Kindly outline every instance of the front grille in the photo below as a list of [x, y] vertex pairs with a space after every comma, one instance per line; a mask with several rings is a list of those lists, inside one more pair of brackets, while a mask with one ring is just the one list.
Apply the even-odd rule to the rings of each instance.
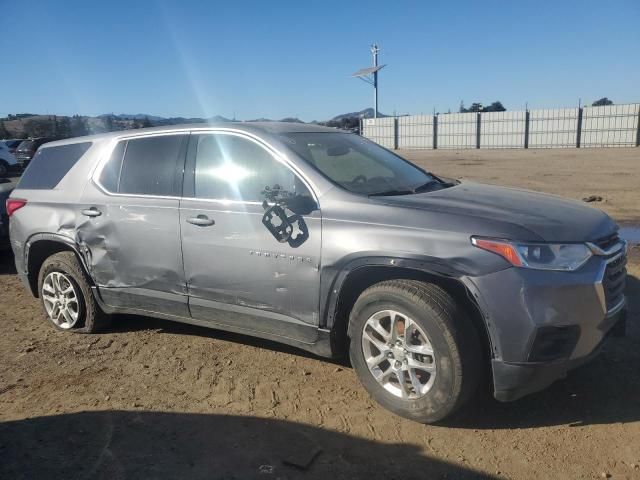
[[622, 253], [612, 261], [607, 264], [604, 275], [602, 284], [604, 289], [607, 311], [609, 311], [620, 304], [622, 302], [624, 295], [626, 272], [626, 263], [627, 261], [623, 250]]
[[32, 157], [31, 155], [27, 154], [17, 154], [16, 157], [17, 163], [21, 165], [28, 164], [30, 161]]

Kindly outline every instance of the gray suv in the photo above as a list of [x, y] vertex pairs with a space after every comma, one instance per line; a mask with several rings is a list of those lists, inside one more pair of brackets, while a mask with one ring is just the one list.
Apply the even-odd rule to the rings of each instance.
[[11, 241], [18, 273], [32, 294], [40, 298], [49, 321], [60, 330], [89, 333], [105, 328], [112, 313], [142, 314], [276, 340], [330, 358], [348, 353], [360, 381], [376, 401], [399, 415], [427, 424], [444, 419], [467, 401], [484, 379], [492, 378], [494, 397], [505, 402], [544, 388], [590, 357], [624, 316], [626, 244], [618, 236], [616, 223], [601, 211], [551, 195], [440, 178], [359, 136], [323, 127], [282, 123], [234, 123], [157, 128], [113, 133], [53, 142], [40, 148], [7, 203]]

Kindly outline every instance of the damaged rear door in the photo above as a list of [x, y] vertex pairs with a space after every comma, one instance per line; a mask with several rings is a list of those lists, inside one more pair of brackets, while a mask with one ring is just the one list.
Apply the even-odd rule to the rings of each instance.
[[181, 251], [179, 224], [179, 199], [188, 134], [163, 133], [121, 139], [115, 144], [107, 162], [98, 171], [85, 190], [79, 210], [78, 241], [88, 261], [90, 272], [105, 303], [113, 307], [130, 308], [185, 317], [189, 317]]
[[314, 341], [317, 333], [319, 294], [319, 271], [321, 236], [321, 216], [317, 203], [303, 180], [286, 165], [278, 160], [261, 142], [239, 133], [221, 132], [192, 133], [189, 144], [180, 214], [185, 272], [188, 287], [190, 312], [194, 318], [268, 334], [291, 337], [310, 342]]

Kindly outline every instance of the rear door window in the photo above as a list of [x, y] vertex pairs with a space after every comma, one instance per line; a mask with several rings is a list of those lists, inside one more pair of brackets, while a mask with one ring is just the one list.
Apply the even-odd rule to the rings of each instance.
[[91, 146], [92, 142], [84, 142], [72, 144], [42, 148], [37, 151], [23, 175], [19, 183], [17, 188], [26, 189], [54, 189], [62, 179]]
[[183, 159], [187, 135], [162, 135], [121, 141], [116, 146], [100, 175], [100, 184], [108, 191], [114, 193], [161, 196], [176, 196], [180, 194], [176, 177], [180, 164]]

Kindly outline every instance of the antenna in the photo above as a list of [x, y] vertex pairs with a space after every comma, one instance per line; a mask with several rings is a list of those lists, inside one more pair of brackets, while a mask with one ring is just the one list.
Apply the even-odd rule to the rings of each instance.
[[385, 65], [378, 65], [378, 54], [380, 50], [377, 44], [374, 43], [370, 48], [373, 59], [373, 66], [368, 68], [364, 68], [357, 71], [351, 76], [359, 78], [374, 87], [374, 118], [377, 118], [378, 114], [378, 73]]

